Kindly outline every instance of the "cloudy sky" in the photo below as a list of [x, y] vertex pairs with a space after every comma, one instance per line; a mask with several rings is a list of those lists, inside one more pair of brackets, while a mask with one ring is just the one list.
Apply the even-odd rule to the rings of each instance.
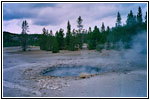
[[71, 24], [71, 28], [73, 29], [77, 29], [77, 22], [76, 22], [78, 17], [81, 16], [83, 20], [84, 29], [88, 29], [90, 27], [94, 28], [95, 24], [99, 27], [101, 27], [102, 22], [104, 22], [105, 26], [109, 26], [111, 27], [115, 26], [116, 18], [118, 10], [119, 11], [121, 15], [122, 19], [122, 24], [124, 24], [126, 20], [128, 14], [130, 10], [132, 10], [134, 15], [136, 15], [138, 10], [138, 7], [141, 6], [142, 10], [143, 18], [145, 15], [146, 10], [147, 12], [147, 4], [145, 3], [3, 3], [3, 31], [7, 31], [15, 33], [21, 33], [21, 25], [23, 20], [27, 20], [29, 24], [29, 29], [30, 33], [34, 34], [35, 33], [41, 34], [42, 32], [42, 28], [44, 27], [48, 29], [49, 30], [53, 30], [54, 33], [61, 28], [63, 28], [66, 33], [67, 23], [68, 19], [69, 20]]

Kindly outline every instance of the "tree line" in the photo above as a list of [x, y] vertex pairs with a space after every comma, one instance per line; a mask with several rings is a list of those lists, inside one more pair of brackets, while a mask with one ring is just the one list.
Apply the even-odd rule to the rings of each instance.
[[[100, 28], [96, 26], [95, 26], [93, 30], [92, 30], [90, 26], [88, 30], [83, 29], [83, 23], [82, 25], [83, 20], [81, 16], [80, 15], [77, 19], [77, 25], [78, 29], [71, 29], [71, 25], [68, 19], [67, 28], [66, 37], [64, 31], [61, 27], [57, 32], [56, 30], [55, 36], [52, 31], [51, 29], [50, 31], [45, 28], [42, 29], [42, 34], [40, 37], [39, 41], [39, 45], [41, 50], [51, 51], [54, 53], [60, 52], [58, 51], [61, 50], [68, 50], [73, 51], [77, 50], [82, 49], [84, 43], [88, 44], [87, 45], [87, 48], [90, 50], [96, 49], [96, 50], [100, 51], [103, 49], [114, 49], [118, 50], [122, 48], [127, 49], [132, 47], [132, 37], [142, 31], [146, 31], [147, 29], [147, 11], [143, 21], [142, 15], [142, 11], [141, 7], [138, 7], [138, 10], [137, 15], [133, 15], [133, 13], [131, 9], [127, 16], [126, 24], [122, 25], [122, 20], [120, 12], [117, 13], [116, 24], [115, 22], [115, 27], [110, 28], [109, 26], [105, 27], [105, 25], [103, 21]], [[27, 45], [27, 38], [28, 26], [29, 28], [27, 21], [23, 21], [22, 26], [22, 34], [21, 43], [23, 51], [26, 51]]]
[[[3, 47], [10, 47], [17, 46], [21, 46], [21, 39], [22, 35], [20, 34], [13, 33], [4, 31], [3, 34]], [[27, 45], [32, 46], [39, 46], [39, 39], [41, 36], [41, 34], [27, 34]]]

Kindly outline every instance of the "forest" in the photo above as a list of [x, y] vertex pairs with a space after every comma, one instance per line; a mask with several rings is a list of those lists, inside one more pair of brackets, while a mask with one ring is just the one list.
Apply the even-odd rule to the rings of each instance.
[[56, 33], [52, 33], [54, 32], [45, 28], [42, 29], [42, 34], [28, 34], [28, 32], [29, 26], [27, 20], [23, 21], [22, 26], [22, 30], [21, 34], [12, 34], [8, 32], [3, 32], [3, 45], [4, 47], [13, 46], [22, 46], [22, 50], [26, 52], [27, 47], [30, 46], [40, 46], [41, 51], [42, 50], [51, 51], [55, 53], [59, 52], [59, 50], [66, 50], [73, 51], [83, 49], [83, 45], [87, 43], [87, 48], [90, 50], [96, 50], [101, 52], [102, 49], [108, 49], [106, 50], [112, 49], [117, 50], [124, 49], [128, 49], [132, 48], [132, 40], [135, 35], [139, 34], [144, 31], [145, 33], [147, 30], [147, 11], [145, 16], [142, 16], [142, 11], [141, 7], [138, 7], [138, 10], [137, 15], [133, 15], [133, 13], [131, 9], [127, 16], [126, 23], [122, 25], [122, 20], [120, 12], [117, 13], [115, 27], [110, 28], [109, 26], [105, 26], [105, 23], [101, 23], [101, 27], [95, 26], [93, 30], [90, 26], [88, 30], [84, 29], [84, 25], [82, 23], [84, 20], [80, 15], [77, 19], [77, 25], [78, 29], [71, 29], [71, 25], [68, 19], [67, 25], [67, 31], [65, 34], [64, 29], [60, 28]]

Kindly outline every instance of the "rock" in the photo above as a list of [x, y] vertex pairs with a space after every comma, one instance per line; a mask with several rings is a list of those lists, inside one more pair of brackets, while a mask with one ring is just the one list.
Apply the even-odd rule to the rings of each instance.
[[91, 77], [91, 75], [87, 73], [81, 73], [79, 77], [82, 78], [87, 78]]

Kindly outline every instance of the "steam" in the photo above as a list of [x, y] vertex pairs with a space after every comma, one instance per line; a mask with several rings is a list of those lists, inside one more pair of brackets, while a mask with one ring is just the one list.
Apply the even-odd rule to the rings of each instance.
[[131, 62], [131, 61], [136, 63], [138, 66], [139, 67], [146, 67], [147, 61], [147, 32], [143, 31], [145, 32], [138, 33], [135, 37], [134, 35], [132, 42], [132, 46], [131, 49], [127, 50], [127, 53], [126, 51], [124, 56], [125, 58], [126, 59]]
[[[88, 66], [94, 66], [103, 68], [107, 70], [121, 70], [132, 69], [147, 68], [147, 32], [144, 31], [139, 33], [133, 37], [131, 42], [132, 46], [130, 49], [123, 49], [123, 47], [120, 51], [118, 50], [107, 50], [103, 49], [103, 51], [101, 53], [97, 51], [93, 50], [94, 51], [85, 50], [77, 51], [73, 51], [77, 53], [77, 56], [67, 56], [67, 58], [63, 56], [62, 57], [63, 60], [58, 61], [56, 60], [58, 62], [54, 62], [54, 64], [66, 64]], [[120, 44], [123, 45], [123, 44], [124, 43]]]

